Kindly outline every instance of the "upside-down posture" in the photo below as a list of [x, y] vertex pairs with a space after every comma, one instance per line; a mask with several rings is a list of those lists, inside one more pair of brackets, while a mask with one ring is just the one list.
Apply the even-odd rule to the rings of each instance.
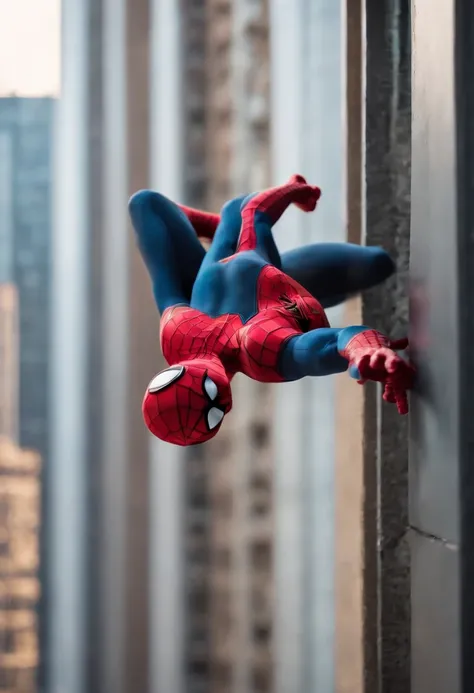
[[[408, 411], [406, 391], [412, 386], [413, 370], [393, 349], [389, 339], [377, 331], [362, 325], [334, 329], [330, 326], [323, 307], [338, 304], [349, 295], [383, 281], [394, 270], [392, 261], [383, 250], [346, 244], [317, 244], [279, 255], [271, 229], [291, 203], [306, 212], [314, 210], [320, 195], [319, 188], [308, 185], [302, 176], [293, 176], [286, 185], [235, 199], [225, 205], [220, 215], [209, 214], [175, 204], [158, 193], [143, 190], [132, 197], [129, 207], [140, 250], [151, 276], [155, 298], [161, 315], [161, 348], [169, 367], [151, 379], [143, 403], [144, 419], [150, 431], [159, 438], [178, 445], [190, 445], [205, 442], [216, 434], [232, 405], [231, 379], [239, 371], [260, 382], [293, 381], [308, 376], [323, 376], [346, 371], [359, 382], [371, 380], [384, 382], [384, 399], [396, 404], [401, 415]], [[207, 254], [198, 240], [198, 236], [213, 239]]]

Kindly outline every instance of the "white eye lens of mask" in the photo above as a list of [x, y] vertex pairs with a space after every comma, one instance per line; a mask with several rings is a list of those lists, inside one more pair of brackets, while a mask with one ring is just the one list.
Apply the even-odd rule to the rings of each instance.
[[215, 407], [214, 407], [209, 410], [207, 417], [207, 420], [210, 431], [216, 428], [220, 424], [223, 419], [224, 415], [223, 411]]
[[147, 390], [151, 393], [157, 392], [170, 384], [176, 380], [181, 376], [185, 369], [181, 366], [179, 367], [174, 367], [161, 372], [154, 377], [150, 383]]
[[215, 383], [208, 377], [206, 377], [204, 383], [204, 388], [207, 394], [211, 401], [215, 400], [218, 394], [218, 389]]

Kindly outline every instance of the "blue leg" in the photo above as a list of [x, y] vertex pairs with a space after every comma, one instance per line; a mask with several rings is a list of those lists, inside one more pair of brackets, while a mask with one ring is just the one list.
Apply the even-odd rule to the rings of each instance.
[[[251, 315], [255, 315], [256, 301], [256, 289], [257, 279], [262, 267], [269, 262], [265, 246], [258, 245], [252, 250], [239, 254], [238, 243], [242, 228], [241, 205], [246, 195], [227, 202], [221, 212], [221, 219], [210, 247], [203, 261], [194, 285], [191, 300], [192, 307], [211, 315], [239, 313], [244, 321]], [[225, 296], [223, 287], [230, 283], [236, 288], [231, 296]], [[230, 263], [221, 263], [227, 258], [233, 258]]]
[[[218, 262], [236, 253], [241, 232], [242, 222], [241, 209], [256, 193], [249, 195], [243, 195], [228, 202], [223, 206], [220, 222], [211, 245], [202, 264], [202, 270], [214, 262]], [[257, 213], [255, 220], [256, 246], [255, 251], [265, 262], [280, 267], [281, 261], [272, 233], [271, 223], [266, 214]]]
[[352, 295], [381, 283], [395, 271], [395, 266], [389, 255], [381, 248], [342, 243], [321, 243], [295, 249], [282, 254], [282, 268], [284, 272], [296, 280], [321, 302], [324, 307], [328, 307], [339, 304]]
[[[255, 250], [265, 261], [281, 270], [281, 257], [275, 242], [272, 229], [273, 223], [271, 219], [267, 213], [256, 209], [253, 220], [252, 231], [254, 238], [252, 245], [254, 244]], [[241, 206], [241, 212], [246, 207], [247, 203], [262, 193], [253, 193], [243, 198]], [[239, 244], [243, 239], [239, 238]]]
[[205, 254], [205, 250], [200, 243], [192, 226], [184, 213], [173, 202], [156, 192], [144, 190], [134, 194], [129, 203], [129, 211], [136, 234], [138, 246], [151, 277], [154, 296], [161, 313], [168, 307], [181, 303], [189, 304], [193, 284]]
[[241, 223], [240, 207], [244, 196], [234, 199], [226, 203], [221, 210], [221, 218], [213, 239], [204, 259], [201, 266], [201, 270], [204, 270], [212, 264], [228, 257], [234, 254], [236, 250], [238, 238], [240, 233]]

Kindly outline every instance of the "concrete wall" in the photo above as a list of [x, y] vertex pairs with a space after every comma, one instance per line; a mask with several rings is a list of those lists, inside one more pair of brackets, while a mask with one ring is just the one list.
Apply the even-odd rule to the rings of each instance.
[[[410, 9], [408, 0], [380, 2], [366, 1], [365, 188], [364, 243], [384, 246], [396, 262], [398, 272], [382, 287], [364, 296], [362, 315], [364, 324], [372, 325], [394, 338], [407, 335], [408, 327], [408, 272], [410, 225], [411, 111], [411, 44]], [[366, 427], [365, 464], [372, 466], [375, 459], [378, 497], [377, 540], [378, 571], [377, 576], [379, 627], [378, 638], [379, 690], [394, 693], [405, 693], [410, 681], [410, 597], [409, 554], [406, 534], [408, 523], [408, 418], [399, 416], [395, 407], [381, 402], [379, 389], [373, 401], [369, 389], [365, 404]]]
[[[409, 556], [406, 536], [408, 488], [407, 420], [399, 417], [394, 407], [382, 403], [380, 389], [369, 384], [356, 393], [355, 384], [339, 379], [338, 418], [341, 437], [338, 442], [337, 469], [337, 559], [336, 563], [337, 607], [336, 665], [337, 691], [406, 691], [409, 685], [410, 667], [410, 605]], [[370, 325], [394, 337], [405, 335], [408, 328], [408, 282], [410, 191], [410, 126], [411, 104], [410, 67], [410, 23], [408, 2], [347, 3], [346, 14], [347, 65], [346, 86], [347, 112], [347, 186], [348, 241], [384, 246], [396, 261], [398, 274], [388, 282], [347, 305], [345, 321]]]
[[[472, 594], [473, 490], [472, 463], [472, 316], [473, 140], [474, 104], [470, 72], [473, 58], [474, 10], [472, 3], [462, 1], [429, 3], [425, 0], [413, 2], [414, 34], [412, 226], [412, 337], [419, 373], [417, 392], [414, 397], [410, 443], [410, 513], [412, 556], [412, 690], [467, 692], [474, 688], [472, 648], [474, 615]], [[438, 56], [439, 68], [434, 70], [432, 55]], [[429, 17], [436, 17], [429, 30], [426, 23]]]

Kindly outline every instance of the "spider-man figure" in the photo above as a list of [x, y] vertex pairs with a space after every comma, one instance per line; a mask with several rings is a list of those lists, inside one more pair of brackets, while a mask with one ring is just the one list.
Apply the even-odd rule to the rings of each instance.
[[[216, 434], [232, 405], [231, 379], [239, 371], [260, 382], [292, 381], [308, 376], [321, 376], [347, 371], [360, 382], [371, 380], [384, 382], [384, 399], [396, 404], [400, 413], [408, 412], [406, 391], [412, 386], [413, 370], [391, 347], [400, 348], [407, 345], [390, 343], [384, 335], [363, 325], [332, 330], [323, 308], [342, 302], [348, 295], [382, 282], [394, 269], [392, 261], [383, 250], [346, 244], [316, 244], [280, 255], [274, 242], [272, 227], [291, 203], [306, 212], [314, 210], [320, 195], [319, 188], [308, 185], [302, 176], [293, 176], [286, 185], [227, 202], [219, 216], [177, 205], [156, 192], [142, 191], [133, 195], [129, 206], [140, 249], [152, 279], [154, 295], [161, 315], [161, 347], [169, 367], [154, 377], [148, 387], [143, 404], [144, 419], [151, 432], [159, 438], [178, 445], [190, 445], [205, 442]], [[197, 237], [213, 239], [207, 254]]]

